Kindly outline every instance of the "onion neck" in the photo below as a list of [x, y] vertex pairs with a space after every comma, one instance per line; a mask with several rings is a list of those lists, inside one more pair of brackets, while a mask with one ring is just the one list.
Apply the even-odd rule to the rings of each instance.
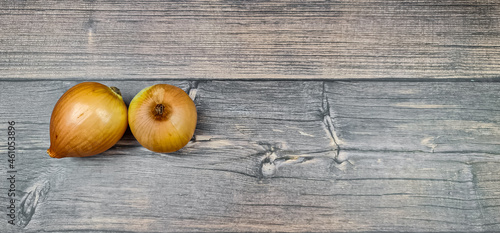
[[121, 92], [117, 87], [112, 86], [110, 87], [109, 87], [113, 92], [121, 97], [122, 97]]
[[156, 120], [165, 120], [169, 118], [172, 112], [171, 109], [170, 105], [161, 104], [157, 104], [153, 109], [152, 113], [153, 115]]

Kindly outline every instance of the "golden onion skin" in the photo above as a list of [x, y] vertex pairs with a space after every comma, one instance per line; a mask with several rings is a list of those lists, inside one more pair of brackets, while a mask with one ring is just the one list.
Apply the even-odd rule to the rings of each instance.
[[191, 139], [195, 131], [197, 120], [196, 106], [187, 93], [178, 87], [166, 84], [158, 84], [146, 88], [142, 90], [134, 97], [129, 106], [128, 114], [129, 125], [132, 133], [141, 145], [150, 150], [155, 152], [166, 153], [174, 152], [184, 147]]
[[52, 158], [75, 157], [85, 157], [95, 155], [104, 152], [110, 148], [120, 140], [127, 128], [127, 108], [118, 89], [113, 87], [109, 87], [96, 82], [85, 82], [76, 85], [65, 92], [56, 104], [52, 113], [50, 123], [50, 140], [51, 144], [47, 152]]

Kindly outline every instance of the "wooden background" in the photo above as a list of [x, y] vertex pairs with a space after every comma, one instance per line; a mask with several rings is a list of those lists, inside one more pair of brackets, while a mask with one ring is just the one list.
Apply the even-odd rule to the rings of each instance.
[[[484, 0], [330, 1], [199, 1], [195, 0], [177, 1], [56, 1], [5, 0], [0, 3], [0, 112], [2, 144], [7, 142], [7, 121], [16, 121], [17, 161], [16, 227], [7, 223], [8, 187], [7, 172], [0, 179], [1, 232], [83, 232], [304, 231], [355, 232], [362, 231], [500, 231], [500, 82], [500, 2]], [[59, 97], [72, 86], [85, 81], [95, 81], [120, 88], [127, 104], [142, 88], [158, 83], [169, 83], [183, 88], [195, 100], [199, 118], [195, 136], [185, 148], [173, 154], [153, 153], [140, 146], [128, 130], [114, 148], [94, 157], [54, 159], [48, 156], [50, 114]], [[1, 171], [7, 170], [7, 147], [1, 146]]]

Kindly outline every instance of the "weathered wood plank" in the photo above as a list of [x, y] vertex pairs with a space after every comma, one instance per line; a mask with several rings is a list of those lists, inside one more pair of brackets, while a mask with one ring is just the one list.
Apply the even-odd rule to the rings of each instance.
[[[292, 231], [378, 231], [382, 230], [399, 231], [434, 231], [438, 230], [465, 231], [498, 230], [498, 186], [483, 185], [499, 179], [497, 173], [475, 176], [476, 164], [487, 164], [492, 167], [498, 165], [498, 159], [479, 154], [471, 157], [470, 155], [390, 152], [384, 154], [375, 152], [362, 152], [348, 154], [355, 168], [343, 170], [325, 169], [326, 161], [314, 159], [308, 161], [280, 165], [273, 177], [259, 178], [232, 171], [233, 164], [229, 163], [222, 169], [208, 163], [210, 159], [203, 158], [199, 161], [173, 157], [147, 154], [136, 146], [115, 156], [101, 156], [89, 159], [78, 159], [50, 161], [51, 164], [65, 163], [61, 172], [64, 179], [51, 187], [44, 201], [40, 202], [30, 222], [24, 229], [28, 232], [35, 232], [41, 229], [50, 230], [112, 231], [119, 230], [148, 232], [181, 231], [267, 231], [271, 230]], [[302, 169], [323, 176], [313, 178], [299, 173]], [[217, 160], [217, 155], [228, 156], [235, 151], [209, 154]], [[255, 166], [250, 158], [239, 163]], [[42, 154], [44, 150], [30, 152]]]
[[466, 82], [462, 83], [448, 82], [329, 82], [326, 89], [331, 118], [335, 128], [335, 132], [342, 149], [375, 150], [442, 152], [473, 152], [496, 153], [500, 152], [500, 104], [498, 100], [500, 96], [500, 85], [496, 83], [486, 83]]
[[[348, 96], [379, 97], [374, 106], [384, 106], [391, 95], [390, 87], [412, 94], [411, 87], [420, 87], [423, 104], [445, 105], [438, 92], [445, 94], [444, 86], [463, 92], [469, 98], [449, 100], [465, 109], [475, 102], [492, 111], [479, 114], [467, 114], [469, 121], [496, 122], [495, 103], [491, 99], [498, 84], [456, 83], [436, 83], [434, 95], [424, 84], [394, 83], [387, 85], [371, 82], [366, 84], [379, 91], [379, 96], [365, 90], [363, 83], [300, 81], [216, 81], [191, 82], [167, 80], [162, 82], [178, 85], [195, 97], [199, 120], [194, 139], [179, 152], [164, 155], [151, 152], [140, 146], [128, 131], [116, 146], [101, 155], [87, 158], [52, 159], [44, 153], [49, 144], [48, 123], [53, 105], [64, 91], [76, 83], [72, 81], [25, 82], [2, 82], [0, 109], [10, 109], [9, 113], [0, 115], [0, 121], [15, 120], [19, 123], [19, 201], [24, 200], [19, 232], [58, 231], [99, 232], [104, 231], [156, 232], [177, 231], [479, 231], [499, 231], [500, 200], [497, 196], [500, 189], [500, 178], [495, 169], [499, 161], [498, 153], [486, 150], [471, 153], [472, 148], [457, 146], [456, 150], [419, 150], [409, 138], [402, 149], [390, 140], [384, 140], [385, 148], [372, 148], [361, 142], [367, 138], [349, 133], [357, 130], [339, 120], [338, 115], [351, 113], [359, 115], [373, 113], [371, 108], [344, 107], [336, 102], [344, 98], [346, 104], [369, 104], [370, 98], [348, 102]], [[109, 81], [104, 84], [118, 86], [128, 102], [141, 89], [158, 81]], [[461, 142], [463, 134], [448, 134], [448, 146]], [[436, 114], [450, 114], [449, 109], [432, 108]], [[473, 131], [468, 137], [481, 137], [481, 132]], [[420, 99], [412, 98], [407, 101], [418, 106]], [[1, 222], [2, 229], [17, 230]], [[0, 192], [7, 192], [2, 178]], [[417, 126], [421, 123], [420, 118], [412, 118]], [[420, 127], [408, 128], [418, 134]], [[337, 156], [337, 142], [341, 152]]]
[[[52, 196], [60, 194], [62, 206], [48, 207], [48, 211], [45, 215], [38, 206], [44, 206], [46, 202], [30, 200], [26, 207], [29, 213], [19, 213], [22, 217], [18, 224], [30, 230], [30, 226], [38, 226], [32, 229], [57, 229], [55, 218], [72, 215], [66, 224], [80, 230], [88, 226], [83, 222], [77, 226], [91, 212], [75, 213], [65, 213], [66, 192], [75, 192], [68, 199], [78, 205], [80, 196], [92, 196], [94, 192], [109, 192], [110, 187], [99, 186], [91, 177], [96, 173], [101, 174], [111, 179], [120, 179], [127, 174], [119, 173], [123, 169], [133, 171], [144, 168], [139, 174], [132, 175], [131, 182], [148, 186], [152, 184], [149, 175], [157, 176], [166, 175], [162, 169], [183, 170], [177, 174], [189, 173], [206, 175], [216, 173], [249, 177], [256, 182], [274, 175], [277, 166], [298, 163], [309, 160], [322, 161], [315, 168], [329, 170], [330, 163], [335, 163], [336, 155], [336, 148], [322, 121], [322, 82], [205, 82], [198, 84], [194, 82], [167, 82], [182, 87], [194, 97], [198, 107], [199, 121], [195, 138], [186, 148], [167, 158], [180, 161], [171, 169], [168, 163], [155, 168], [149, 167], [163, 158], [141, 147], [129, 132], [125, 136], [114, 148], [105, 153], [104, 159], [116, 159], [133, 154], [131, 164], [123, 165], [116, 164], [105, 170], [99, 167], [101, 163], [93, 160], [66, 159], [56, 160], [49, 158], [44, 151], [49, 146], [48, 135], [48, 124], [53, 106], [62, 93], [77, 82], [70, 81], [51, 81], [49, 82], [2, 82], [5, 91], [1, 93], [2, 109], [10, 109], [9, 113], [2, 116], [2, 120], [16, 120], [20, 153], [24, 155], [19, 161], [19, 176], [26, 180], [18, 184], [21, 194], [20, 199], [25, 199], [49, 196], [44, 191], [48, 187]], [[119, 86], [127, 103], [144, 87], [158, 82], [129, 81], [127, 82], [105, 82], [105, 84]], [[323, 177], [312, 169], [307, 168], [295, 169], [296, 177]], [[166, 184], [157, 184], [158, 192], [165, 192]], [[164, 222], [154, 227], [176, 230], [182, 228], [167, 228]], [[120, 201], [121, 194], [117, 193], [107, 197]], [[188, 183], [193, 181], [178, 179], [175, 184]], [[221, 202], [225, 196], [221, 194], [213, 197]], [[204, 182], [208, 185], [210, 180], [219, 178], [208, 176]], [[75, 191], [80, 188], [88, 191], [93, 190], [86, 194]], [[172, 211], [172, 217], [183, 210], [180, 206], [177, 211]], [[87, 168], [78, 161], [90, 161]], [[33, 213], [41, 213], [41, 218], [33, 217]], [[159, 204], [164, 199], [154, 199], [155, 203]], [[120, 220], [116, 219], [112, 224], [119, 224]], [[129, 168], [133, 164], [138, 167], [134, 169]], [[158, 215], [161, 220], [167, 215]], [[70, 178], [78, 173], [80, 177]], [[151, 211], [150, 206], [143, 211]], [[284, 155], [277, 159], [276, 154]], [[138, 191], [133, 196], [142, 194]], [[88, 184], [84, 177], [89, 178]], [[221, 187], [228, 186], [225, 182]], [[49, 213], [53, 211], [64, 213]], [[148, 176], [144, 177], [143, 170]], [[81, 205], [89, 204], [84, 201]]]
[[484, 79], [497, 79], [500, 71], [499, 58], [500, 13], [498, 3], [490, 1], [413, 1], [301, 1], [293, 0], [266, 2], [189, 0], [185, 1], [88, 1], [84, 0], [65, 2], [51, 0], [47, 1], [1, 1], [0, 6], [0, 35], [1, 71], [3, 79], [72, 79], [76, 80], [103, 79], [251, 79], [295, 78], [304, 79], [399, 79], [439, 79], [443, 78]]

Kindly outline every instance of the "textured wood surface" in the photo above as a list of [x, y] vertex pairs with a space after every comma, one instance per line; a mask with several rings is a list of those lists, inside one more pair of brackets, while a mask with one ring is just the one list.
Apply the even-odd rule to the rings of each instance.
[[0, 3], [0, 70], [2, 78], [86, 80], [93, 79], [271, 79], [467, 79], [498, 80], [500, 69], [500, 12], [498, 2], [482, 0], [408, 1], [374, 1], [370, 0], [312, 1], [293, 0], [279, 1], [212, 1], [198, 0], [176, 1], [104, 1], [90, 0], [68, 1], [15, 1], [7, 0]]
[[[108, 1], [88, 0], [66, 1], [7, 1], [0, 1], [0, 129], [0, 144], [7, 141], [7, 121], [16, 121], [16, 226], [8, 225], [5, 207], [9, 204], [6, 147], [0, 147], [2, 155], [0, 184], [1, 232], [180, 232], [237, 231], [334, 232], [401, 231], [424, 232], [500, 232], [500, 101], [500, 2], [486, 0], [322, 1], [282, 0], [278, 1], [198, 0], [174, 1]], [[119, 87], [127, 104], [142, 88], [158, 83], [168, 83], [181, 87], [195, 100], [199, 117], [195, 136], [185, 148], [173, 154], [157, 154], [142, 148], [129, 131], [113, 148], [95, 157], [54, 159], [48, 156], [50, 115], [57, 100], [70, 87], [82, 81], [95, 81]]]
[[410, 82], [329, 82], [326, 89], [333, 123], [338, 128], [337, 132], [345, 149], [408, 151], [437, 152], [451, 153], [456, 152], [472, 152], [495, 153], [500, 152], [500, 115], [498, 111], [500, 94], [498, 83], [488, 83]]
[[[19, 200], [22, 204], [16, 229], [1, 221], [2, 232], [35, 232], [70, 231], [83, 232], [250, 231], [500, 231], [500, 185], [498, 144], [500, 137], [498, 132], [500, 103], [496, 101], [500, 88], [498, 83], [452, 82], [350, 82], [328, 81], [166, 81], [185, 89], [195, 100], [199, 116], [195, 137], [183, 150], [172, 154], [157, 154], [142, 148], [128, 131], [113, 149], [95, 157], [54, 159], [44, 153], [49, 145], [49, 119], [54, 104], [64, 91], [79, 82], [75, 81], [3, 81], [0, 106], [5, 111], [0, 117], [2, 122], [16, 120], [19, 145], [18, 176]], [[159, 81], [107, 81], [102, 83], [120, 87], [127, 104], [140, 89]], [[0, 181], [0, 192], [6, 193], [6, 179]], [[1, 133], [5, 136], [6, 124], [2, 123]], [[6, 195], [1, 195], [0, 202], [7, 203]]]

